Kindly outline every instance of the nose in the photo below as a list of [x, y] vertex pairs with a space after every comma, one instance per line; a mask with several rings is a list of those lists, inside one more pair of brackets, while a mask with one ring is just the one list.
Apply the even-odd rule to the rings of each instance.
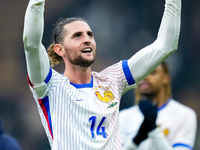
[[86, 34], [84, 37], [84, 43], [83, 41], [84, 44], [89, 45], [91, 43], [91, 39], [89, 35]]
[[149, 76], [150, 75], [146, 76], [143, 80], [148, 81], [149, 80]]

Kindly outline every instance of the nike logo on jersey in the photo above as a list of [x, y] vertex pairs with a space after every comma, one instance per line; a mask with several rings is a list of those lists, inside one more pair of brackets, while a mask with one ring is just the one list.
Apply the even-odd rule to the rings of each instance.
[[84, 101], [84, 99], [78, 99], [75, 101]]

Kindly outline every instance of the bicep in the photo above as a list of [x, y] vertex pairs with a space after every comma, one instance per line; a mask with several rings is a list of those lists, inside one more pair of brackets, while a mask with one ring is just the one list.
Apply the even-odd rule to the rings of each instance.
[[39, 84], [43, 83], [49, 72], [50, 65], [48, 57], [46, 50], [42, 44], [41, 44], [39, 48], [39, 50], [31, 51], [25, 51], [26, 60], [28, 73], [29, 77], [30, 80], [33, 85], [41, 85]]
[[130, 69], [132, 75], [136, 83], [140, 82], [142, 80], [149, 74], [165, 59], [171, 54], [167, 53], [166, 54], [165, 47], [158, 43], [158, 41], [155, 41], [154, 43], [144, 48], [139, 51], [128, 60], [128, 65]]

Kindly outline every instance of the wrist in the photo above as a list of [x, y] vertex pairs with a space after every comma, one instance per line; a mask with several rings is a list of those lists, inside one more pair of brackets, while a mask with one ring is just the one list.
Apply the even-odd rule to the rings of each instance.
[[157, 127], [148, 133], [148, 137], [152, 137], [156, 136], [161, 133], [161, 130]]
[[156, 128], [157, 128], [156, 121], [157, 120], [150, 118], [152, 117], [145, 117], [144, 120], [146, 128], [146, 130], [148, 133]]
[[139, 146], [135, 143], [133, 142], [135, 141], [131, 140], [127, 143], [127, 147], [125, 147], [125, 150], [134, 150]]
[[132, 143], [136, 144], [137, 146], [143, 141], [146, 139], [147, 139], [147, 133], [141, 133], [143, 134], [139, 133], [132, 139]]

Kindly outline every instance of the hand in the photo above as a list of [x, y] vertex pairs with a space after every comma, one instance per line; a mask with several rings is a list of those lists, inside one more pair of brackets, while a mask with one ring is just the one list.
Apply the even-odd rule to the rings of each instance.
[[149, 132], [156, 128], [158, 126], [156, 126], [157, 110], [157, 105], [155, 105], [149, 100], [142, 100], [139, 102], [139, 106], [140, 110], [144, 116], [144, 119], [137, 134], [133, 140], [134, 143], [138, 145], [144, 140], [148, 137], [148, 132]]
[[148, 125], [148, 126], [146, 130], [149, 132], [150, 131], [151, 131], [157, 127], [156, 125], [157, 111], [157, 105], [153, 104], [150, 100], [141, 100], [139, 103], [139, 107], [141, 111], [144, 116], [144, 119], [143, 124], [144, 122], [149, 124]]

